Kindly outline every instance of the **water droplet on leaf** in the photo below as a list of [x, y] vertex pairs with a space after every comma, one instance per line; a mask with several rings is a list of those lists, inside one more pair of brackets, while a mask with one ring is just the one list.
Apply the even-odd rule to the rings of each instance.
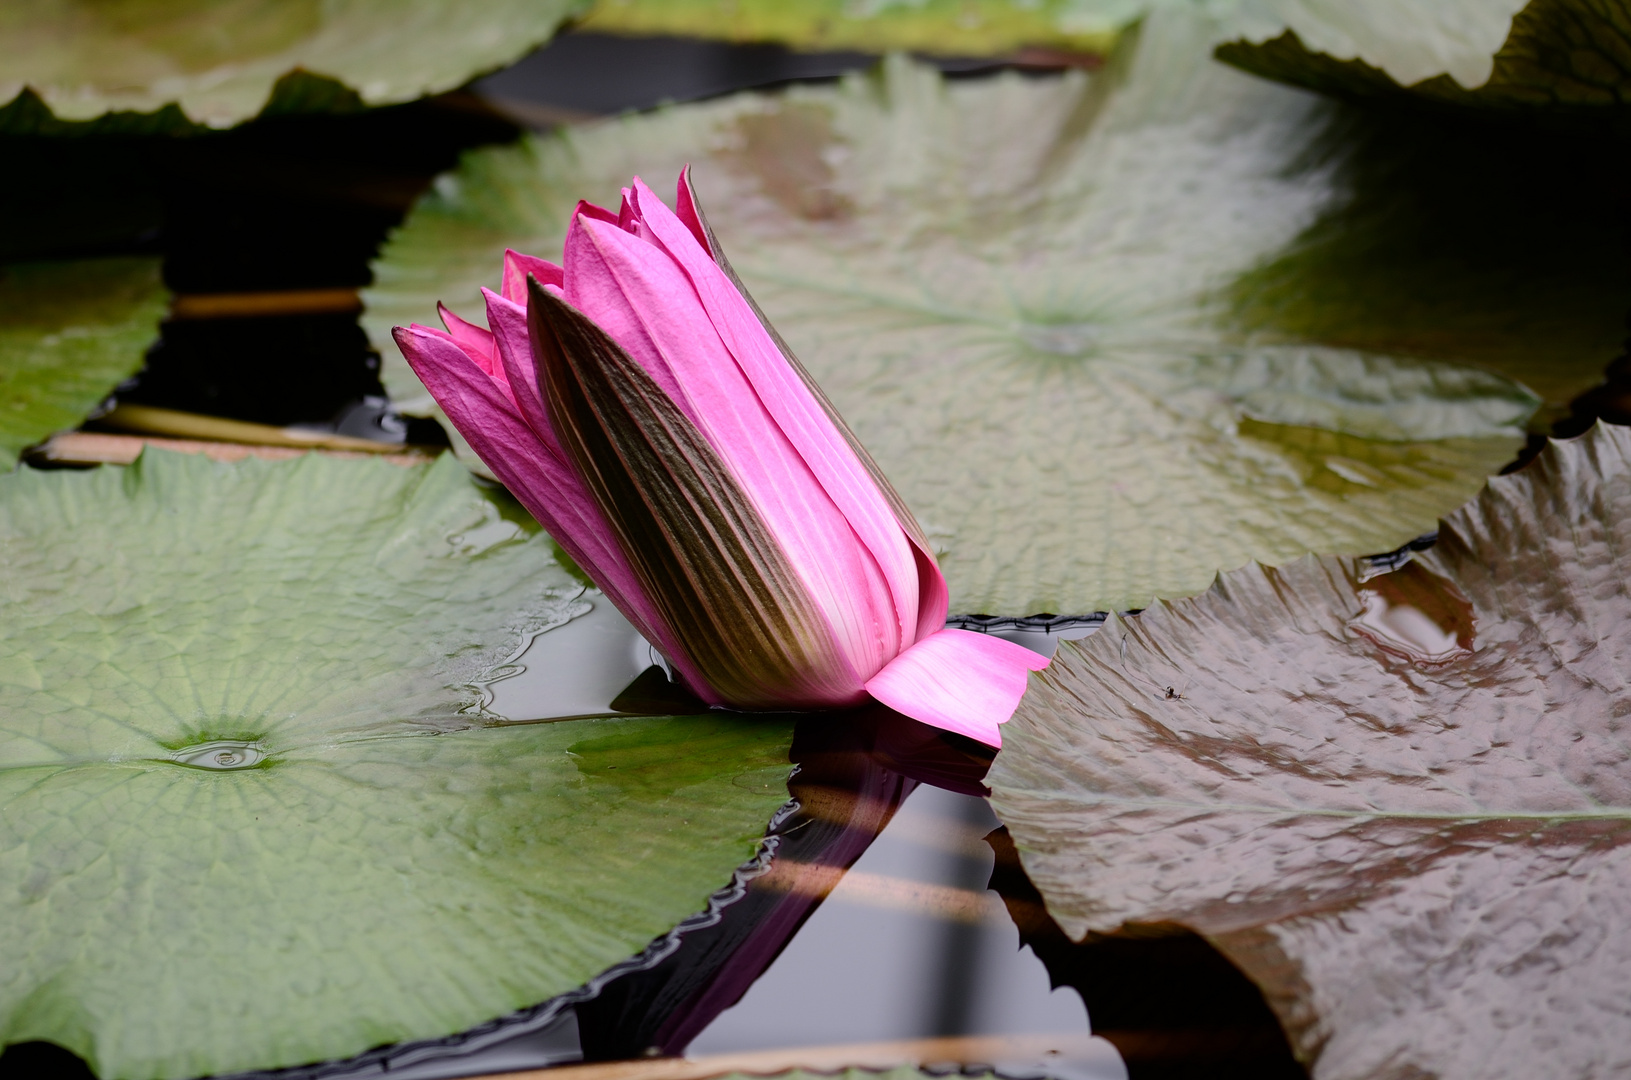
[[1373, 578], [1358, 594], [1364, 609], [1348, 623], [1351, 630], [1384, 651], [1418, 664], [1442, 664], [1472, 654], [1474, 629], [1471, 606], [1450, 583], [1423, 569], [1420, 565], [1412, 562], [1396, 570]]
[[192, 767], [216, 770], [236, 770], [254, 767], [266, 759], [266, 752], [254, 742], [235, 740], [217, 740], [181, 748], [169, 755], [175, 763]]

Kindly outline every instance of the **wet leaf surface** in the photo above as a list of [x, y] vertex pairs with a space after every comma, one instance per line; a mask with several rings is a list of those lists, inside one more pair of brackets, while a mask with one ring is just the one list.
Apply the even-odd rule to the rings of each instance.
[[1458, 3], [1402, 6], [1373, 2], [1348, 3], [1313, 12], [1304, 5], [1278, 4], [1280, 18], [1261, 16], [1241, 39], [1222, 45], [1219, 56], [1247, 70], [1321, 91], [1360, 98], [1405, 99], [1495, 111], [1598, 119], [1624, 124], [1613, 116], [1631, 96], [1631, 71], [1625, 60], [1631, 49], [1631, 12], [1613, 0], [1462, 0]]
[[294, 72], [300, 85], [283, 85], [278, 107], [287, 111], [321, 111], [400, 102], [459, 86], [474, 76], [509, 63], [552, 36], [559, 25], [583, 6], [578, 0], [500, 0], [476, 8], [443, 0], [339, 0], [27, 0], [7, 5], [0, 19], [0, 102], [12, 102], [26, 86], [61, 120], [84, 121], [112, 112], [150, 113], [177, 104], [183, 116], [111, 118], [122, 133], [183, 130], [187, 121], [222, 128], [249, 118], [266, 107], [275, 83]]
[[[390, 325], [433, 321], [436, 299], [476, 318], [505, 246], [554, 256], [577, 197], [611, 202], [632, 173], [664, 185], [689, 160], [718, 235], [749, 289], [873, 452], [943, 551], [955, 610], [1010, 614], [1124, 609], [1202, 589], [1216, 572], [1253, 558], [1283, 562], [1308, 551], [1385, 551], [1424, 531], [1512, 457], [1537, 399], [1513, 382], [1461, 364], [1456, 340], [1441, 342], [1430, 360], [1241, 322], [1231, 287], [1245, 274], [1292, 250], [1302, 234], [1348, 197], [1336, 167], [1307, 164], [1333, 133], [1333, 111], [1310, 96], [1241, 75], [1207, 58], [1219, 25], [1170, 11], [1150, 20], [1101, 75], [949, 82], [904, 60], [839, 84], [676, 107], [470, 155], [418, 207], [377, 264], [364, 323], [383, 356], [386, 389], [409, 411], [433, 407], [388, 340]], [[1458, 296], [1479, 332], [1507, 314]]]
[[549, 539], [504, 521], [451, 458], [417, 468], [320, 458], [229, 465], [150, 451], [135, 467], [79, 473], [22, 472], [0, 479], [0, 905], [10, 913], [0, 933], [0, 1025], [10, 1041], [51, 1040], [85, 1057], [103, 1078], [179, 1077], [348, 1056], [385, 1042], [447, 1035], [576, 987], [698, 910], [748, 856], [785, 795], [791, 722], [723, 717], [613, 718], [503, 727], [481, 709], [481, 682], [527, 635], [575, 616], [583, 588], [553, 561]]
[[0, 471], [14, 465], [19, 451], [62, 428], [76, 426], [118, 383], [141, 367], [145, 350], [154, 339], [169, 296], [160, 281], [159, 261], [150, 257], [16, 264], [0, 268]]
[[1554, 444], [1522, 472], [1495, 480], [1476, 500], [1446, 518], [1436, 547], [1382, 576], [1365, 560], [1310, 557], [1277, 569], [1252, 566], [1226, 575], [1207, 593], [1114, 622], [1082, 644], [1066, 646], [1031, 686], [990, 775], [994, 804], [1055, 919], [1073, 938], [1130, 924], [1175, 923], [1199, 931], [1257, 983], [1316, 1080], [1387, 1076], [1470, 1078], [1613, 1075], [1631, 1065], [1627, 884], [1631, 879], [1631, 747], [1625, 727], [1631, 629], [1631, 428], [1600, 426], [1579, 440]]
[[[1514, 15], [1525, 8], [1526, 0], [1455, 0], [1429, 5], [1395, 5], [1375, 0], [1360, 0], [1340, 5], [1316, 5], [1297, 0], [1251, 0], [1233, 7], [1224, 36], [1239, 38], [1240, 46], [1230, 45], [1230, 55], [1252, 55], [1251, 45], [1292, 37], [1325, 59], [1385, 72], [1382, 79], [1406, 86], [1433, 79], [1471, 89], [1489, 80], [1494, 56], [1509, 33]], [[1562, 0], [1562, 6], [1579, 6], [1575, 0]]]

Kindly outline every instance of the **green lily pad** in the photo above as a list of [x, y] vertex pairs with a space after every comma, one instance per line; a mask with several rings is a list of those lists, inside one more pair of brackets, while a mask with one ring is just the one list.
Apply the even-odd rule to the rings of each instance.
[[[1331, 135], [1332, 110], [1310, 96], [1242, 75], [1206, 58], [1219, 27], [1181, 12], [1157, 12], [1101, 74], [950, 82], [904, 59], [839, 84], [678, 106], [472, 154], [434, 186], [377, 261], [364, 324], [386, 358], [384, 381], [406, 409], [433, 407], [388, 338], [391, 325], [433, 321], [438, 298], [470, 318], [482, 314], [477, 286], [496, 282], [502, 248], [557, 254], [576, 197], [611, 202], [632, 173], [665, 184], [688, 161], [725, 250], [772, 321], [823, 385], [942, 548], [955, 610], [1013, 614], [1121, 609], [1203, 589], [1217, 571], [1255, 558], [1282, 562], [1308, 551], [1386, 551], [1425, 531], [1511, 458], [1537, 400], [1527, 389], [1478, 369], [1399, 353], [1361, 350], [1244, 325], [1229, 290], [1246, 275], [1295, 249], [1302, 234], [1343, 204], [1349, 189], [1334, 169], [1306, 166], [1307, 156]], [[1505, 319], [1507, 313], [1475, 307], [1465, 321]]]
[[847, 0], [601, 0], [581, 22], [584, 30], [637, 35], [668, 34], [745, 42], [772, 41], [803, 49], [911, 50], [968, 56], [996, 56], [1029, 46], [1096, 52], [1110, 48], [1120, 30], [1144, 13], [1146, 0], [1037, 0], [1028, 4], [1011, 0], [880, 0], [858, 3]]
[[14, 466], [19, 451], [58, 430], [76, 425], [123, 380], [138, 370], [164, 316], [169, 297], [160, 280], [160, 260], [149, 258], [119, 258], [0, 266], [0, 470]]
[[21, 472], [0, 479], [0, 847], [0, 1041], [51, 1040], [85, 1057], [101, 1077], [146, 1080], [281, 1066], [355, 1054], [384, 1042], [447, 1035], [576, 987], [701, 909], [754, 849], [786, 791], [791, 723], [738, 717], [612, 718], [510, 726], [484, 708], [485, 686], [527, 638], [587, 610], [582, 587], [553, 560], [550, 540], [504, 521], [452, 458], [419, 467], [320, 458], [229, 465], [151, 451], [128, 470]]
[[1337, 5], [1272, 3], [1273, 11], [1254, 15], [1242, 37], [1219, 46], [1219, 57], [1254, 73], [1327, 92], [1362, 98], [1413, 96], [1417, 100], [1492, 110], [1599, 115], [1621, 109], [1631, 98], [1631, 15], [1620, 4], [1573, 0], [1470, 0], [1466, 3], [1402, 5], [1358, 0]]
[[1631, 904], [1631, 806], [1624, 716], [1631, 707], [1631, 428], [1600, 425], [1579, 440], [1552, 443], [1535, 461], [1444, 519], [1437, 545], [1409, 562], [1325, 557], [1225, 573], [1208, 593], [1110, 622], [1088, 641], [1063, 645], [1046, 672], [1033, 677], [989, 776], [993, 800], [1050, 912], [1072, 938], [1129, 924], [1180, 924], [1201, 933], [1258, 984], [1314, 1080], [1428, 1076], [1449, 1080], [1617, 1074], [1631, 1061]]
[[[261, 112], [281, 77], [311, 75], [352, 88], [367, 106], [397, 103], [460, 86], [477, 74], [504, 66], [550, 38], [559, 26], [585, 6], [586, 0], [497, 0], [477, 7], [437, 0], [23, 0], [5, 5], [0, 18], [0, 101], [12, 101], [27, 87], [61, 120], [85, 121], [113, 112], [151, 113], [176, 104], [190, 121], [212, 127], [230, 126]], [[177, 126], [173, 114], [146, 124], [166, 131]], [[133, 116], [121, 121], [121, 130], [144, 122]]]

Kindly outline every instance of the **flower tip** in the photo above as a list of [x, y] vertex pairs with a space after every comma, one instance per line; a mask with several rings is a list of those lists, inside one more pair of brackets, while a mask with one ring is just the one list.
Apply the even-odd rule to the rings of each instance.
[[444, 331], [414, 323], [406, 327], [398, 326], [392, 328], [393, 339], [401, 346], [405, 347], [427, 337], [438, 338], [445, 338], [449, 335]]
[[676, 184], [676, 215], [711, 259], [717, 260], [717, 254], [709, 238], [709, 231], [703, 220], [693, 184], [690, 163], [685, 163]]

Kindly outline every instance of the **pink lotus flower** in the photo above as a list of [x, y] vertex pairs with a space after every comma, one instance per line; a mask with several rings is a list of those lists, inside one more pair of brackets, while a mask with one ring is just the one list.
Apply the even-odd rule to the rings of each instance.
[[506, 251], [501, 293], [485, 290], [489, 332], [440, 309], [446, 332], [417, 325], [393, 331], [403, 354], [476, 452], [647, 639], [663, 652], [687, 687], [710, 705], [749, 709], [842, 708], [875, 699], [911, 717], [994, 745], [1042, 657], [1002, 639], [945, 627], [948, 589], [921, 528], [847, 427], [743, 290], [697, 208], [687, 172], [680, 177], [676, 214], [636, 178], [618, 214], [580, 202], [565, 243], [564, 266]]

